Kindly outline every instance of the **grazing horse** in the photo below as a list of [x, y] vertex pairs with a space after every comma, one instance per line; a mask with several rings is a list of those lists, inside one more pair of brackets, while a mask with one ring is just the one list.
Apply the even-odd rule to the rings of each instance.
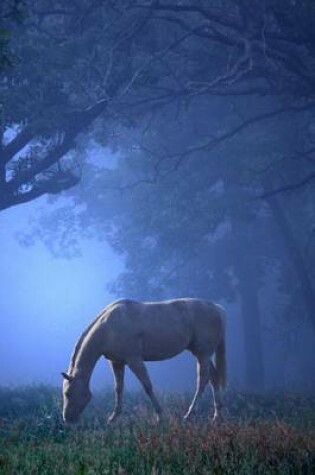
[[[147, 302], [143, 303], [127, 299], [116, 301], [105, 308], [82, 334], [75, 346], [67, 373], [63, 373], [63, 418], [65, 422], [77, 422], [80, 414], [92, 397], [89, 387], [90, 378], [97, 360], [102, 356], [108, 359], [113, 371], [115, 383], [115, 408], [107, 422], [113, 421], [121, 413], [125, 366], [127, 365], [140, 381], [151, 401], [159, 420], [162, 410], [154, 392], [144, 361], [158, 361], [171, 358], [188, 349], [197, 359], [197, 389], [189, 409], [184, 417], [188, 419], [191, 415], [209, 380], [213, 388], [214, 404], [214, 421], [220, 421], [222, 417], [220, 411], [222, 405], [220, 391], [225, 386], [226, 376], [225, 339], [225, 315], [222, 307], [204, 300], [189, 298], [183, 298], [159, 302]], [[211, 361], [214, 354], [215, 364]]]

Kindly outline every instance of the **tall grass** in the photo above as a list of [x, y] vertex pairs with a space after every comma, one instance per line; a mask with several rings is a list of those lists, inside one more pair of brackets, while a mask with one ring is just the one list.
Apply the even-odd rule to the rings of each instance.
[[62, 423], [60, 390], [39, 385], [40, 387], [0, 388], [0, 474], [35, 474], [66, 474], [148, 474], [152, 475], [163, 474], [311, 474], [315, 473], [315, 395], [279, 394], [254, 395], [231, 391], [226, 394], [226, 404], [228, 408], [227, 422], [215, 428], [208, 417], [210, 404], [208, 396], [203, 399], [198, 415], [194, 421], [188, 424], [182, 422], [182, 416], [189, 403], [190, 395], [179, 395], [161, 394], [160, 398], [165, 408], [165, 420], [160, 426], [155, 425], [151, 408], [142, 394], [130, 393], [125, 395], [125, 414], [119, 423], [108, 427], [105, 421], [113, 405], [113, 393], [98, 393], [77, 426], [68, 428]]

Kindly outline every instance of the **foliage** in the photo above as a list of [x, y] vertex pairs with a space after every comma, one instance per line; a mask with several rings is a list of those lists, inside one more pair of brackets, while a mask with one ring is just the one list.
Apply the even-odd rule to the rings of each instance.
[[29, 201], [47, 193], [56, 194], [77, 184], [80, 178], [80, 166], [69, 153], [75, 148], [75, 141], [81, 133], [87, 133], [94, 120], [107, 112], [108, 104], [124, 97], [123, 88], [127, 88], [136, 67], [131, 61], [137, 62], [138, 49], [135, 38], [143, 16], [122, 15], [121, 6], [117, 9], [109, 2], [98, 2], [91, 7], [88, 1], [73, 2], [70, 7], [64, 8], [63, 3], [49, 0], [41, 0], [35, 3], [27, 1], [28, 14], [22, 26], [12, 31], [11, 48], [14, 55], [19, 58], [14, 67], [6, 71], [1, 80], [2, 96], [1, 139], [3, 143], [2, 157], [0, 163], [0, 209]]
[[[217, 126], [229, 129], [239, 118], [231, 117], [225, 100], [196, 99], [177, 124], [171, 122], [172, 108], [165, 109], [163, 115], [155, 115], [150, 124], [137, 131], [118, 130], [118, 135], [113, 143], [120, 150], [113, 168], [107, 169], [99, 165], [87, 166], [81, 188], [72, 190], [73, 205], [44, 216], [40, 224], [40, 232], [49, 238], [55, 250], [59, 235], [62, 254], [69, 249], [65, 239], [82, 237], [82, 230], [94, 231], [100, 239], [107, 239], [115, 251], [124, 256], [125, 269], [110, 288], [116, 296], [152, 300], [182, 296], [195, 296], [211, 300], [239, 301], [242, 306], [245, 332], [261, 334], [261, 326], [272, 323], [267, 321], [269, 310], [262, 304], [262, 325], [257, 317], [259, 312], [258, 293], [266, 284], [275, 283], [284, 297], [269, 304], [274, 309], [273, 320], [282, 316], [307, 321], [305, 303], [291, 257], [284, 245], [268, 202], [261, 198], [261, 193], [275, 182], [278, 187], [282, 180], [291, 180], [304, 172], [299, 161], [291, 157], [293, 145], [304, 148], [303, 131], [308, 116], [303, 116], [302, 125], [293, 117], [282, 119], [276, 118], [263, 129], [257, 125], [241, 137], [232, 137], [209, 155], [209, 148], [205, 139], [208, 131]], [[290, 207], [286, 208], [283, 200], [279, 199], [280, 208], [297, 238], [297, 247], [303, 248], [303, 241], [312, 231], [313, 189], [305, 189], [287, 198]], [[258, 374], [256, 357], [262, 361], [259, 340], [248, 350], [245, 345], [246, 361], [251, 361], [254, 369], [251, 373]], [[242, 112], [247, 102], [235, 100], [234, 107]], [[200, 144], [190, 151], [190, 143]], [[302, 201], [309, 203], [301, 212]], [[244, 339], [246, 343], [252, 341], [252, 337]], [[256, 295], [256, 306], [251, 302]], [[311, 267], [308, 273], [313, 280]], [[309, 322], [314, 314], [312, 309]]]
[[77, 428], [66, 428], [61, 421], [61, 404], [59, 390], [42, 386], [11, 389], [1, 387], [0, 394], [1, 407], [0, 472], [4, 474], [45, 473], [115, 473], [120, 474], [207, 473], [211, 470], [216, 473], [277, 473], [281, 474], [310, 473], [315, 466], [314, 426], [315, 410], [313, 395], [291, 394], [267, 394], [263, 395], [247, 394], [232, 391], [226, 395], [226, 403], [229, 410], [228, 422], [219, 427], [213, 427], [207, 420], [208, 401], [203, 401], [198, 420], [189, 424], [182, 423], [180, 419], [189, 400], [189, 395], [161, 395], [167, 413], [165, 421], [161, 426], [154, 426], [151, 410], [142, 396], [132, 393], [126, 395], [126, 414], [121, 423], [114, 426], [105, 426], [105, 413], [110, 411], [113, 397], [111, 393], [97, 394], [95, 401]]
[[12, 67], [15, 62], [15, 58], [10, 48], [11, 32], [10, 28], [22, 23], [25, 16], [25, 0], [3, 0], [0, 11], [0, 73], [7, 68]]
[[[308, 188], [314, 178], [314, 131], [311, 126], [314, 112], [314, 5], [308, 1], [297, 2], [282, 0], [276, 5], [272, 2], [219, 0], [211, 4], [202, 0], [196, 2], [98, 1], [76, 0], [66, 7], [62, 1], [41, 0], [30, 3], [27, 22], [13, 31], [12, 46], [21, 61], [3, 77], [3, 125], [5, 130], [0, 168], [0, 210], [48, 194], [56, 195], [80, 182], [82, 162], [86, 161], [92, 138], [119, 152], [121, 159], [116, 170], [94, 165], [86, 168], [87, 186], [70, 195], [75, 206], [58, 214], [66, 223], [66, 233], [48, 214], [44, 218], [63, 235], [62, 246], [74, 247], [69, 230], [73, 218], [75, 232], [97, 225], [100, 236], [108, 238], [114, 248], [126, 257], [126, 270], [114, 287], [116, 293], [148, 299], [183, 294], [234, 300], [241, 287], [250, 288], [245, 296], [257, 296], [265, 277], [270, 275], [271, 263], [280, 266], [282, 288], [295, 302], [291, 313], [300, 314], [305, 299], [304, 284], [308, 282], [308, 317], [314, 325], [314, 273], [301, 250], [305, 232], [311, 236], [308, 221], [313, 218], [313, 191]], [[262, 200], [282, 191], [302, 190], [297, 205], [307, 198], [307, 210], [288, 212], [291, 229], [298, 220], [297, 245], [291, 247], [300, 258], [292, 259], [290, 277], [286, 277], [288, 260], [275, 236], [270, 213]], [[299, 295], [292, 291], [297, 275], [300, 281]], [[78, 161], [78, 141], [84, 144]], [[249, 315], [258, 315], [247, 306]], [[8, 138], [8, 128], [16, 135]], [[261, 330], [256, 320], [256, 335]], [[292, 276], [298, 266], [302, 271]]]
[[[36, 2], [15, 0], [4, 4], [12, 5], [14, 16], [20, 4], [25, 4], [27, 15], [22, 25], [10, 29], [10, 49], [18, 59], [12, 68], [7, 70], [1, 79], [2, 131], [14, 128], [16, 134], [8, 140], [4, 140], [0, 170], [0, 209], [27, 202], [46, 194], [57, 194], [79, 183], [80, 175], [73, 161], [78, 138], [95, 128], [96, 118], [110, 128], [114, 122], [136, 128], [145, 118], [168, 105], [173, 105], [174, 115], [185, 115], [185, 110], [197, 97], [254, 98], [253, 116], [246, 111], [243, 127], [236, 126], [235, 134], [254, 121], [264, 120], [287, 111], [313, 110], [314, 104], [314, 5], [310, 1], [296, 2], [283, 0], [276, 5], [272, 2], [219, 0], [213, 4], [200, 0], [196, 2], [156, 2], [121, 0], [116, 2], [76, 0], [66, 7], [62, 1], [40, 0]], [[261, 101], [265, 97], [278, 99], [282, 107], [266, 114], [256, 114]], [[7, 31], [1, 29], [0, 41], [6, 59]], [[303, 186], [305, 181], [311, 182], [315, 175], [313, 171], [293, 186]], [[103, 132], [103, 141], [111, 139]]]

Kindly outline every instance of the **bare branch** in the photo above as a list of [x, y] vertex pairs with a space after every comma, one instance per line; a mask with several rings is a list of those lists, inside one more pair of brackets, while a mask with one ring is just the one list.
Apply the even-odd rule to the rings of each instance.
[[155, 61], [159, 60], [165, 56], [168, 52], [172, 50], [177, 46], [184, 42], [188, 38], [192, 35], [196, 27], [194, 27], [186, 33], [178, 38], [160, 52], [157, 53], [150, 58], [142, 65], [135, 72], [122, 91], [121, 96], [125, 96], [142, 72]]
[[264, 199], [266, 199], [279, 194], [281, 193], [295, 191], [302, 188], [306, 185], [307, 185], [314, 180], [315, 180], [315, 172], [313, 172], [308, 175], [301, 180], [295, 183], [280, 187], [274, 189], [266, 192], [260, 195], [259, 194], [259, 198]]
[[315, 107], [315, 101], [310, 103], [302, 106], [290, 106], [284, 107], [265, 113], [259, 114], [253, 117], [249, 118], [245, 120], [240, 124], [232, 128], [228, 131], [216, 137], [209, 140], [202, 144], [195, 146], [189, 148], [184, 151], [170, 155], [169, 158], [177, 157], [181, 157], [183, 158], [194, 153], [206, 150], [212, 150], [226, 140], [231, 138], [248, 127], [256, 123], [273, 118], [282, 114], [290, 112], [296, 113], [311, 109]]
[[285, 155], [276, 160], [271, 161], [264, 166], [259, 168], [257, 167], [246, 166], [247, 170], [256, 175], [266, 174], [266, 173], [270, 172], [278, 167], [288, 161], [296, 161], [302, 159], [304, 159], [315, 166], [315, 159], [310, 156], [315, 153], [315, 147], [311, 147], [311, 148], [306, 150], [302, 152], [296, 153], [293, 155]]
[[207, 19], [219, 24], [219, 25], [232, 28], [238, 31], [241, 31], [242, 27], [239, 21], [237, 21], [235, 17], [233, 17], [225, 12], [223, 12], [218, 9], [206, 9], [199, 5], [189, 4], [191, 5], [173, 4], [164, 3], [157, 1], [159, 2], [151, 2], [151, 4], [143, 4], [139, 3], [134, 6], [140, 8], [145, 8], [154, 10], [159, 11], [167, 11], [179, 13], [196, 13]]
[[[147, 184], [154, 185], [160, 180], [165, 178], [177, 171], [186, 158], [196, 153], [206, 151], [208, 152], [213, 150], [218, 146], [254, 124], [273, 118], [288, 112], [297, 113], [314, 108], [315, 106], [315, 102], [314, 102], [301, 106], [290, 106], [284, 107], [246, 119], [240, 124], [230, 129], [226, 132], [210, 139], [203, 143], [186, 149], [186, 150], [176, 153], [165, 154], [163, 155], [150, 149], [149, 149], [142, 144], [140, 144], [141, 148], [147, 153], [158, 158], [157, 159], [153, 167], [153, 173], [150, 177], [141, 179], [122, 186], [106, 187], [110, 189], [122, 192], [128, 190], [134, 189], [140, 185]], [[173, 160], [173, 162], [167, 170], [163, 172], [161, 170], [163, 164], [167, 161], [170, 161]], [[312, 176], [309, 180], [313, 179], [315, 176], [315, 171]], [[302, 183], [298, 186], [302, 186], [306, 183]]]

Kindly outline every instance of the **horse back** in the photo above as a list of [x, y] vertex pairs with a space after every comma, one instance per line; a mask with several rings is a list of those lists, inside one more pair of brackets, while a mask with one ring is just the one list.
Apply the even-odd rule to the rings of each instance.
[[152, 361], [171, 358], [185, 350], [198, 351], [204, 347], [209, 352], [216, 347], [222, 333], [220, 313], [215, 305], [199, 299], [176, 299], [160, 302], [140, 302], [129, 300], [123, 300], [112, 303], [106, 315], [107, 339], [107, 347], [111, 347], [111, 354], [117, 353], [121, 355], [129, 353], [140, 354], [144, 360]]

